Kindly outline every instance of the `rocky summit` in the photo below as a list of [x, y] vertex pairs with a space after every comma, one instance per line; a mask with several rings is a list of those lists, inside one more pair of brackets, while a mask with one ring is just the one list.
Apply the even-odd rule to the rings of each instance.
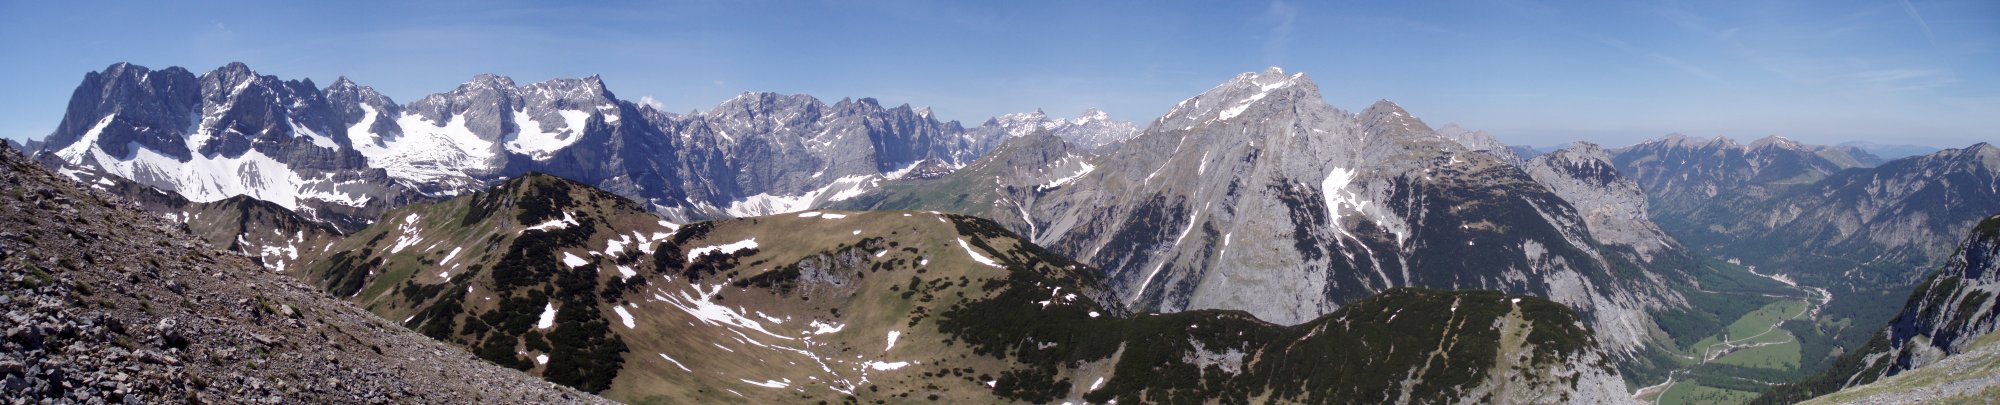
[[0, 403], [446, 403], [501, 402], [592, 403], [604, 400], [494, 365], [382, 319], [291, 278], [264, 270], [245, 257], [216, 249], [164, 219], [141, 211], [116, 196], [82, 187], [8, 149], [0, 154], [0, 273], [0, 305], [6, 312], [0, 320]]

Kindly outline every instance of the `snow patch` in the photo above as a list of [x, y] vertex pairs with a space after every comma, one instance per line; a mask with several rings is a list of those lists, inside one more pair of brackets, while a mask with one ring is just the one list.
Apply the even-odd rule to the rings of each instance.
[[572, 268], [580, 267], [589, 264], [589, 261], [568, 252], [564, 252], [562, 260], [565, 265]]
[[820, 335], [840, 332], [845, 326], [844, 324], [830, 323], [831, 322], [824, 323], [817, 320], [813, 320], [807, 325], [814, 328], [814, 330], [808, 333], [815, 335]]
[[677, 367], [681, 369], [686, 372], [690, 372], [692, 371], [677, 360], [663, 353], [657, 353], [660, 357], [672, 363]]
[[536, 329], [547, 329], [553, 326], [556, 314], [556, 310], [550, 302], [549, 304], [545, 304], [545, 309], [541, 315], [536, 325]]
[[1037, 185], [1037, 190], [1049, 190], [1058, 188], [1080, 178], [1094, 170], [1096, 166], [1086, 163], [1080, 163], [1081, 167], [1071, 175], [1055, 179], [1041, 185]]
[[[963, 238], [958, 238], [957, 241], [960, 246], [965, 250], [972, 259], [979, 263], [998, 268], [1004, 268], [1004, 267], [992, 259], [986, 257], [978, 253], [973, 249], [969, 245]], [[927, 260], [923, 263], [927, 263]]]
[[526, 228], [524, 231], [544, 231], [556, 229], [565, 229], [571, 226], [575, 226], [580, 223], [574, 218], [572, 213], [565, 211], [563, 218], [552, 220]]
[[687, 252], [687, 261], [691, 263], [702, 256], [714, 252], [718, 252], [724, 254], [731, 254], [744, 249], [753, 249], [758, 247], [754, 237], [753, 238], [723, 245], [699, 247], [692, 249]]
[[461, 251], [463, 247], [456, 247], [437, 263], [440, 265], [446, 264], [452, 261]]
[[614, 312], [621, 318], [623, 325], [629, 329], [635, 328], [635, 321], [632, 315], [622, 306], [614, 306]]
[[524, 111], [514, 111], [512, 116], [518, 131], [504, 137], [505, 145], [508, 150], [528, 156], [532, 159], [539, 161], [548, 159], [555, 153], [573, 144], [582, 138], [583, 127], [590, 114], [584, 111], [570, 110], [561, 110], [557, 112], [563, 119], [562, 125], [552, 131], [545, 131], [542, 123], [534, 119]]

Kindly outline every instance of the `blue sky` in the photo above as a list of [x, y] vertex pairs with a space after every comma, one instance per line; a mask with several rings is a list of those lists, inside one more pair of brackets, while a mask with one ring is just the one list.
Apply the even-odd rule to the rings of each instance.
[[597, 74], [623, 99], [653, 98], [669, 111], [703, 110], [742, 91], [809, 93], [829, 101], [845, 97], [875, 97], [888, 104], [930, 105], [939, 117], [974, 125], [994, 115], [1040, 108], [1062, 117], [1098, 106], [1119, 119], [1142, 122], [1238, 73], [1275, 65], [1313, 75], [1331, 104], [1355, 111], [1378, 99], [1394, 100], [1436, 127], [1451, 122], [1490, 131], [1509, 143], [1547, 145], [1581, 139], [1619, 146], [1670, 133], [1750, 139], [1775, 134], [1815, 143], [1861, 140], [1954, 147], [2000, 138], [2000, 1], [1642, 1], [1298, 2], [1065, 1], [945, 2], [801, 1], [550, 4], [501, 2], [271, 2], [250, 4], [158, 1], [115, 3], [0, 0], [0, 118], [0, 137], [38, 138], [53, 130], [82, 75], [123, 60], [151, 67], [183, 66], [200, 73], [234, 60], [285, 79], [310, 78], [323, 86], [342, 74], [404, 102], [453, 88], [478, 73], [503, 73], [521, 83]]

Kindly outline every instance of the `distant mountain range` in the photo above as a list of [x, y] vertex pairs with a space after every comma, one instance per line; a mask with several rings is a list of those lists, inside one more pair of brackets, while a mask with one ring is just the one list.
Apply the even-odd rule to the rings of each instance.
[[973, 129], [933, 118], [927, 108], [883, 107], [872, 99], [844, 99], [830, 105], [810, 96], [747, 92], [706, 112], [668, 113], [618, 99], [599, 78], [561, 79], [521, 86], [504, 76], [480, 75], [457, 88], [402, 105], [368, 87], [342, 78], [321, 89], [310, 80], [285, 81], [234, 63], [198, 76], [178, 67], [158, 71], [122, 63], [84, 77], [61, 124], [40, 148], [71, 171], [100, 172], [168, 190], [204, 203], [242, 194], [279, 204], [345, 230], [357, 229], [386, 210], [409, 202], [455, 195], [534, 170], [580, 180], [643, 202], [649, 209], [679, 222], [794, 211], [851, 196], [925, 166], [956, 167], [970, 162], [999, 141], [1029, 127], [1058, 131], [1086, 144], [1106, 145], [1137, 131], [1094, 110], [1075, 120], [1050, 120], [1038, 114], [1006, 116]]

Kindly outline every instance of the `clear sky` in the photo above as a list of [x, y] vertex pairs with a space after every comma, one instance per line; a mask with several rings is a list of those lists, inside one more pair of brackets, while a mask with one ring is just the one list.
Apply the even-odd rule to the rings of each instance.
[[344, 74], [403, 103], [452, 88], [480, 72], [507, 75], [522, 83], [599, 73], [622, 99], [651, 98], [670, 111], [703, 110], [744, 90], [807, 93], [831, 101], [844, 97], [875, 97], [887, 104], [931, 105], [938, 116], [975, 125], [994, 115], [1041, 109], [1062, 117], [1096, 106], [1121, 119], [1142, 122], [1236, 74], [1275, 65], [1313, 75], [1329, 102], [1352, 112], [1377, 99], [1392, 99], [1436, 127], [1451, 122], [1490, 131], [1509, 143], [1547, 145], [1581, 139], [1619, 146], [1674, 132], [1748, 139], [1775, 134], [1818, 144], [1855, 140], [1954, 147], [2000, 137], [2000, 0], [1639, 2], [1431, 1], [1274, 2], [1092, 1], [561, 2], [411, 1], [217, 3], [166, 1], [124, 2], [0, 0], [0, 137], [41, 138], [54, 128], [82, 75], [122, 60], [151, 67], [182, 66], [199, 73], [239, 60], [264, 74], [325, 84]]

